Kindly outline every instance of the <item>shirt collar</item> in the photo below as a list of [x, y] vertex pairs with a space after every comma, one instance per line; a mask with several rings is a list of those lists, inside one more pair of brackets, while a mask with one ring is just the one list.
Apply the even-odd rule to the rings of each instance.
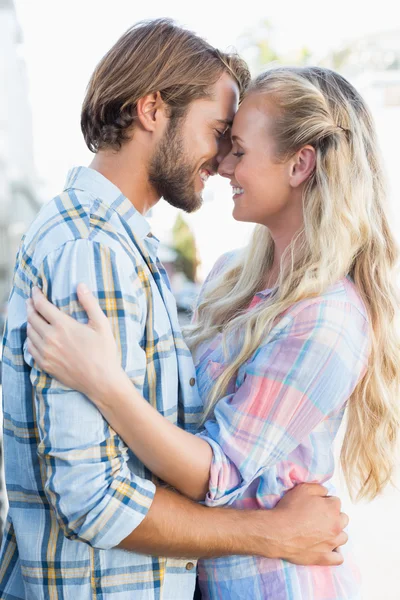
[[132, 204], [112, 182], [97, 171], [87, 167], [80, 166], [74, 168], [69, 171], [64, 189], [64, 191], [71, 188], [89, 192], [97, 198], [101, 199], [106, 205], [116, 211], [129, 225], [132, 230], [143, 239], [150, 233], [150, 225], [143, 215], [136, 210]]

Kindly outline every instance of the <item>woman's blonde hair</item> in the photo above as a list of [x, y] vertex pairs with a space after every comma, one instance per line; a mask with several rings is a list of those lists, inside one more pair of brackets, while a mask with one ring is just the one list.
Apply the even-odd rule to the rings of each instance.
[[262, 289], [274, 256], [274, 243], [267, 228], [259, 225], [255, 229], [251, 243], [237, 258], [235, 262], [208, 287], [198, 308], [196, 321], [187, 331], [188, 344], [194, 352], [199, 344], [222, 332], [224, 341], [234, 332], [242, 331], [243, 342], [228, 366], [217, 379], [206, 406], [204, 420], [212, 416], [215, 405], [242, 364], [250, 358], [261, 344], [281, 313], [297, 302], [323, 294], [329, 287], [348, 274], [352, 277], [369, 314], [371, 349], [368, 371], [358, 384], [347, 404], [348, 422], [340, 460], [352, 497], [373, 499], [391, 479], [396, 458], [397, 442], [400, 421], [399, 400], [399, 380], [400, 338], [397, 323], [399, 303], [397, 292], [397, 268], [398, 251], [388, 220], [385, 185], [372, 117], [365, 103], [356, 90], [339, 74], [323, 68], [276, 68], [262, 74], [250, 85], [249, 94], [261, 94], [272, 100], [279, 113], [272, 134], [276, 143], [276, 160], [285, 160], [307, 145], [314, 146], [317, 166], [305, 186], [303, 198], [304, 226], [286, 250], [282, 260], [277, 288], [272, 301], [261, 303], [249, 313], [247, 308], [255, 293]]

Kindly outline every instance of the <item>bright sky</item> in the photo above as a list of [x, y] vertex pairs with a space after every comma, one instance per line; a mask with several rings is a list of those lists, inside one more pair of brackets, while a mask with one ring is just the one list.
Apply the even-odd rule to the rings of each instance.
[[14, 0], [24, 39], [24, 53], [28, 70], [33, 118], [36, 163], [40, 177], [51, 194], [58, 192], [68, 169], [75, 164], [86, 164], [91, 157], [82, 140], [79, 123], [80, 109], [86, 86], [95, 64], [116, 40], [130, 25], [144, 18], [168, 16], [189, 27], [223, 49], [236, 43], [237, 38], [249, 28], [254, 28], [264, 19], [268, 19], [274, 28], [274, 44], [281, 52], [306, 46], [322, 55], [330, 48], [340, 46], [342, 41], [372, 32], [390, 30], [397, 21], [393, 0], [382, 0], [369, 10], [366, 0], [333, 0], [329, 3], [318, 0], [303, 2], [292, 0], [226, 2], [214, 0], [203, 0], [200, 4], [181, 0], [151, 0], [147, 2], [118, 0]]

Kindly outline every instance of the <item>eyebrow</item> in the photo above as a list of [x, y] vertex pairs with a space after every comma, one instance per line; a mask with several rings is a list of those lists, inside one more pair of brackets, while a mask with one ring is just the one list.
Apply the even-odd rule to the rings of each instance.
[[242, 140], [239, 136], [235, 135], [233, 135], [232, 137], [231, 135], [231, 140], [233, 141], [237, 140], [241, 142], [244, 142], [244, 140]]
[[223, 119], [216, 119], [216, 122], [223, 124], [226, 126], [231, 127], [233, 123], [233, 120]]

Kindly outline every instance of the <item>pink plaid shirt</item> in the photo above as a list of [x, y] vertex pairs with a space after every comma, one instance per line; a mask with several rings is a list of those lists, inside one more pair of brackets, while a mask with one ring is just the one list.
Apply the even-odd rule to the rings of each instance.
[[[217, 404], [213, 420], [209, 420], [200, 434], [212, 447], [213, 457], [206, 505], [215, 506], [229, 505], [237, 508], [272, 508], [287, 491], [300, 482], [320, 482], [334, 492], [330, 479], [334, 470], [333, 443], [342, 419], [347, 400], [366, 371], [369, 352], [369, 326], [365, 308], [352, 281], [345, 277], [320, 296], [297, 303], [284, 313], [252, 357], [242, 365], [223, 398]], [[345, 561], [341, 567], [309, 567], [297, 566], [281, 560], [235, 556], [200, 561], [199, 574], [203, 597], [215, 599], [306, 600], [354, 600], [359, 597], [359, 575], [348, 546], [344, 547]], [[199, 349], [196, 362], [197, 377], [200, 394], [204, 402], [216, 378], [230, 360], [223, 355], [220, 335], [213, 340]], [[254, 297], [249, 309], [268, 299], [272, 290], [265, 290]], [[207, 281], [208, 286], [226, 264], [227, 258], [217, 263]], [[228, 342], [228, 356], [233, 349]]]

